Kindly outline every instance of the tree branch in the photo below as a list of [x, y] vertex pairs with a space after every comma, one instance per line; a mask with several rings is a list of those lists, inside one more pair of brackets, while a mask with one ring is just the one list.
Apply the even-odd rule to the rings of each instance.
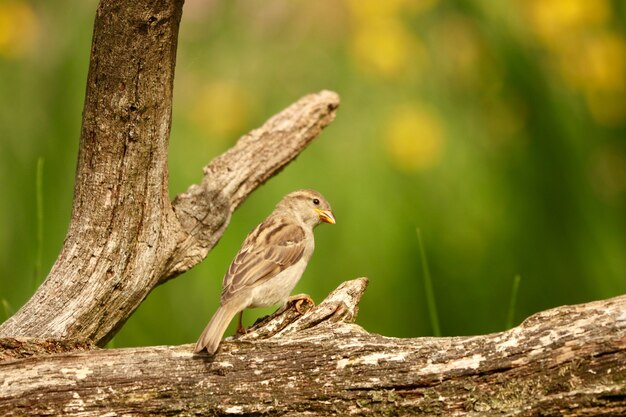
[[[256, 325], [247, 336], [224, 342], [215, 356], [192, 354], [192, 345], [102, 350], [11, 360], [1, 363], [0, 411], [3, 415], [78, 414], [82, 416], [110, 414], [157, 415], [170, 414], [259, 415], [267, 413], [286, 415], [364, 415], [390, 413], [394, 415], [444, 415], [461, 416], [496, 415], [517, 416], [546, 415], [572, 416], [625, 415], [626, 409], [626, 296], [581, 305], [561, 307], [534, 315], [513, 330], [489, 335], [465, 337], [399, 339], [370, 334], [352, 322], [367, 280], [359, 279], [343, 284], [317, 307], [311, 307], [300, 317], [293, 305]], [[30, 341], [12, 340], [2, 345], [20, 346]]]
[[321, 131], [325, 127], [333, 121], [339, 104], [339, 95], [330, 91], [323, 91], [304, 97], [268, 120], [264, 125], [242, 137], [235, 146], [209, 163], [204, 169], [204, 178], [200, 184], [191, 186], [186, 192], [178, 195], [173, 203], [174, 210], [187, 236], [184, 242], [180, 244], [162, 276], [163, 281], [187, 270], [203, 259], [217, 242], [228, 224], [231, 214], [251, 192], [281, 170], [288, 163], [296, 157]]

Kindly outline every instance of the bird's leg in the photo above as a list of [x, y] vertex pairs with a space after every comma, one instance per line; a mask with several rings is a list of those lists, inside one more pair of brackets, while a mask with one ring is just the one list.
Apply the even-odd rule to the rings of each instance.
[[247, 329], [243, 326], [242, 321], [243, 313], [243, 309], [238, 315], [238, 322], [236, 332], [236, 334], [240, 335], [245, 334], [247, 333]]
[[294, 306], [297, 312], [301, 315], [303, 315], [306, 311], [302, 311], [302, 305], [303, 303], [308, 304], [312, 307], [315, 306], [315, 303], [311, 297], [307, 294], [299, 294], [289, 297], [288, 302], [295, 302]]

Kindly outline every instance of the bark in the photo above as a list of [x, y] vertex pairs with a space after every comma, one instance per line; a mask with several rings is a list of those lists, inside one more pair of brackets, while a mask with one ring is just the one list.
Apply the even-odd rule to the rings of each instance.
[[468, 337], [397, 339], [368, 333], [352, 322], [356, 316], [358, 302], [366, 286], [367, 279], [358, 279], [343, 284], [317, 307], [307, 306], [302, 316], [293, 305], [258, 324], [244, 337], [224, 342], [215, 356], [192, 354], [193, 345], [101, 350], [20, 358], [31, 353], [33, 341], [12, 339], [0, 341], [12, 358], [1, 363], [0, 412], [4, 415], [71, 414], [84, 416], [129, 414], [134, 415], [351, 415], [556, 416], [626, 415], [626, 296], [581, 305], [561, 307], [532, 316], [519, 326], [507, 332]]
[[97, 10], [82, 127], [71, 222], [62, 250], [47, 278], [32, 298], [12, 317], [0, 326], [0, 337], [17, 336], [45, 338], [66, 338], [92, 341], [101, 346], [111, 339], [154, 287], [187, 270], [202, 260], [221, 237], [232, 213], [251, 192], [297, 156], [334, 118], [340, 100], [335, 93], [327, 91], [304, 97], [238, 141], [234, 147], [205, 166], [203, 182], [192, 186], [170, 203], [168, 193], [167, 151], [171, 120], [172, 91], [178, 30], [183, 0], [136, 1], [102, 0]]

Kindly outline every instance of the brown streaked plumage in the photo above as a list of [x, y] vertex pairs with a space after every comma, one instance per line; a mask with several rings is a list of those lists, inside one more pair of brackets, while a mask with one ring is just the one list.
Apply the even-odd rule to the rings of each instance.
[[199, 352], [205, 349], [212, 354], [216, 351], [223, 335], [233, 317], [248, 307], [264, 307], [279, 303], [284, 304], [304, 271], [314, 249], [313, 228], [322, 222], [336, 223], [329, 204], [321, 194], [315, 191], [305, 189], [290, 193], [279, 202], [273, 212], [247, 236], [224, 277], [220, 306], [204, 330], [195, 347], [194, 352]]

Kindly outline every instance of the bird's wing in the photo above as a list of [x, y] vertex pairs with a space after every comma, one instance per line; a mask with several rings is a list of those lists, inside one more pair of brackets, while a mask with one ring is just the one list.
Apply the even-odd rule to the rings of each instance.
[[239, 251], [232, 262], [224, 278], [221, 299], [222, 305], [234, 295], [246, 287], [250, 287], [267, 280], [293, 265], [301, 259], [304, 253], [306, 244], [304, 231], [302, 227], [292, 222], [286, 222], [283, 218], [269, 217], [248, 235]]

